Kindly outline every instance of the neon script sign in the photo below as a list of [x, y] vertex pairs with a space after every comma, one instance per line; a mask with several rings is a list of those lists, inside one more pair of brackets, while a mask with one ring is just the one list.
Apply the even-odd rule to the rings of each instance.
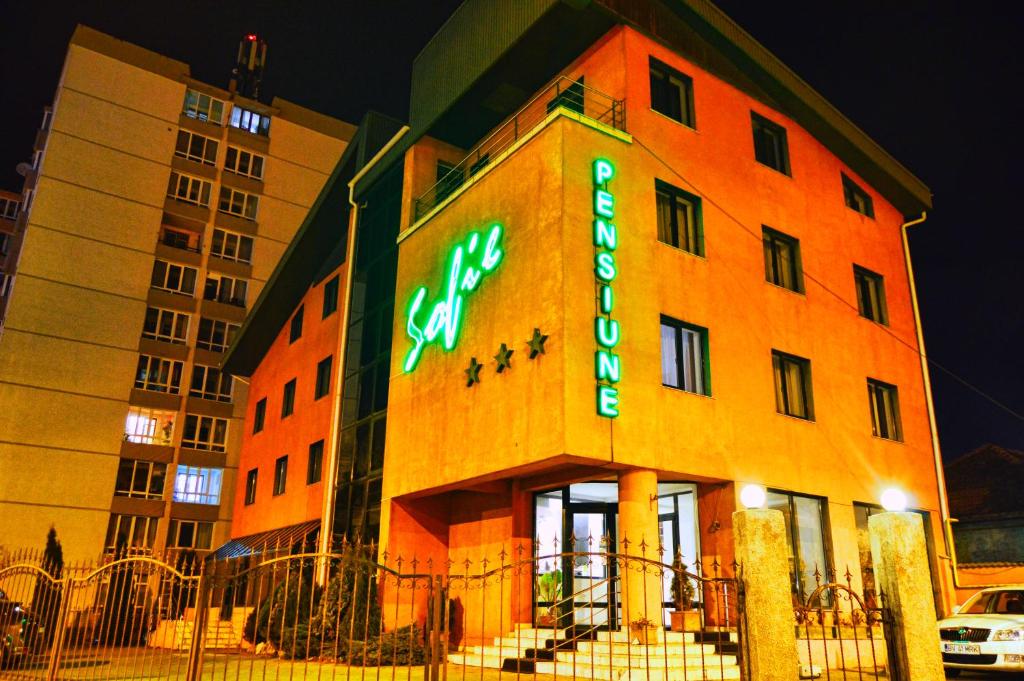
[[619, 392], [616, 386], [621, 376], [621, 358], [613, 352], [620, 339], [620, 327], [618, 322], [610, 317], [614, 306], [614, 293], [612, 284], [618, 273], [614, 253], [617, 247], [617, 227], [611, 222], [614, 218], [614, 197], [609, 190], [609, 183], [615, 175], [615, 168], [608, 160], [598, 159], [593, 163], [594, 203], [593, 242], [596, 250], [594, 271], [599, 290], [598, 303], [598, 313], [595, 318], [595, 333], [598, 349], [595, 353], [595, 367], [597, 414], [613, 419], [619, 415]]
[[406, 331], [413, 344], [404, 361], [404, 371], [409, 372], [415, 369], [426, 345], [440, 340], [445, 350], [452, 350], [456, 345], [461, 327], [464, 301], [466, 295], [476, 290], [484, 276], [494, 271], [500, 263], [504, 254], [500, 246], [503, 230], [501, 224], [493, 224], [484, 238], [479, 232], [471, 232], [464, 242], [457, 245], [449, 255], [444, 289], [429, 307], [430, 313], [424, 318], [424, 303], [428, 292], [426, 287], [420, 286], [414, 293], [408, 306]]

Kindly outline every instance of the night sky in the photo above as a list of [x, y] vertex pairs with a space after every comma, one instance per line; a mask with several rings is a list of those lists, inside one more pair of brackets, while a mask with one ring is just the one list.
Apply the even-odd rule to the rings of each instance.
[[[1024, 283], [1022, 213], [1014, 197], [1024, 191], [1021, 86], [1024, 81], [1018, 34], [1024, 26], [1024, 2], [835, 0], [824, 2], [719, 0], [719, 6], [933, 189], [935, 209], [925, 224], [910, 230], [929, 357], [972, 387], [933, 365], [932, 374], [943, 450], [947, 461], [987, 441], [1024, 451]], [[406, 119], [411, 61], [460, 1], [456, 0], [347, 2], [185, 1], [166, 3], [83, 0], [74, 3], [38, 2], [7, 3], [0, 26], [4, 135], [0, 140], [0, 187], [21, 190], [15, 164], [28, 159], [43, 107], [51, 101], [69, 38], [78, 22], [190, 64], [194, 78], [226, 87], [238, 39], [247, 32], [259, 32], [270, 44], [262, 100], [275, 95], [357, 124], [367, 107]]]

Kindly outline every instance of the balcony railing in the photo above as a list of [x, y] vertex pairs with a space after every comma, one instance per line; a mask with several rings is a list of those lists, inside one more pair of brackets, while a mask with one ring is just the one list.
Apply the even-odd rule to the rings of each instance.
[[474, 148], [464, 159], [443, 176], [428, 190], [415, 200], [414, 211], [415, 220], [419, 220], [453, 193], [463, 184], [486, 167], [510, 147], [533, 130], [559, 107], [625, 132], [625, 115], [624, 100], [617, 100], [580, 82], [562, 76], [546, 87]]

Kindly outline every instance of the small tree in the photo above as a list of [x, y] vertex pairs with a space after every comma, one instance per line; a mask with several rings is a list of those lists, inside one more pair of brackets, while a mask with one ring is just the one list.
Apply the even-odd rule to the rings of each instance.
[[31, 647], [41, 652], [52, 644], [58, 616], [62, 601], [62, 586], [59, 581], [62, 576], [64, 564], [62, 548], [57, 538], [55, 527], [51, 526], [47, 536], [44, 552], [40, 567], [51, 579], [41, 575], [37, 577], [33, 592], [32, 603], [32, 611], [37, 627], [32, 634]]
[[685, 571], [685, 567], [680, 556], [676, 555], [672, 567], [673, 571], [673, 575], [670, 587], [673, 602], [677, 611], [682, 611], [689, 610], [692, 604], [695, 591], [694, 586], [690, 578]]

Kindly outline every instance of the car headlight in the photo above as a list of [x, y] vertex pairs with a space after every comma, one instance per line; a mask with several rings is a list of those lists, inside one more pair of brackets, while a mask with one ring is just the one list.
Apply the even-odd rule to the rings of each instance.
[[1024, 641], [1024, 630], [1018, 629], [1004, 629], [995, 631], [992, 636], [992, 641]]

